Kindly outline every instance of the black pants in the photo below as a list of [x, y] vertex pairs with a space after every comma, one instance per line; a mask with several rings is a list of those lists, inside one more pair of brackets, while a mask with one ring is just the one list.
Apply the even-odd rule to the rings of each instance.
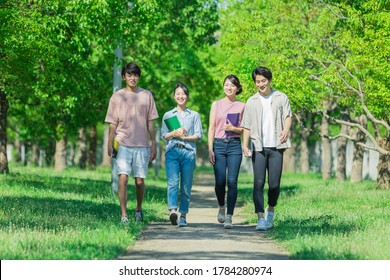
[[259, 212], [264, 213], [264, 188], [266, 176], [266, 172], [268, 171], [268, 205], [273, 207], [277, 205], [277, 201], [280, 193], [280, 184], [282, 171], [283, 161], [283, 155], [284, 149], [269, 148], [265, 148], [260, 152], [253, 152], [252, 159], [253, 169], [254, 175], [253, 198], [255, 209], [255, 213]]

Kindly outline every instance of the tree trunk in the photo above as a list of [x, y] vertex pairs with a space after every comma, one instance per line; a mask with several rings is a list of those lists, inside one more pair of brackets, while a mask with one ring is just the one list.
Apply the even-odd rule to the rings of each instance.
[[[385, 155], [379, 154], [379, 160], [377, 168], [378, 171], [377, 176], [377, 184], [379, 188], [388, 189], [390, 188], [390, 155]], [[388, 151], [390, 151], [390, 134], [388, 134], [387, 139], [383, 139], [383, 140], [379, 142], [380, 146]]]
[[[321, 156], [322, 160], [322, 177], [325, 181], [331, 177], [331, 144], [329, 139], [325, 137], [322, 137], [322, 152]], [[321, 133], [324, 135], [329, 135], [329, 123], [328, 119], [324, 116], [323, 116], [321, 124]], [[324, 102], [324, 107], [328, 112], [329, 106], [328, 102]]]
[[89, 168], [94, 169], [96, 169], [96, 159], [97, 141], [97, 134], [96, 125], [93, 125], [90, 129], [89, 134], [90, 146], [89, 144], [88, 158]]
[[22, 142], [20, 147], [21, 163], [25, 166], [27, 165], [26, 148], [25, 142]]
[[309, 173], [310, 169], [309, 162], [309, 152], [308, 139], [306, 138], [301, 138], [300, 141], [300, 169], [302, 174], [305, 174]]
[[16, 138], [14, 142], [15, 155], [14, 160], [16, 163], [20, 163], [21, 161], [21, 142], [19, 138]]
[[32, 144], [31, 153], [31, 158], [29, 162], [32, 166], [38, 166], [39, 162], [39, 149], [37, 144]]
[[[337, 164], [336, 175], [336, 179], [342, 181], [346, 180], [346, 157], [347, 143], [347, 139], [343, 137], [342, 137], [338, 139], [337, 146], [338, 144], [337, 150], [338, 148], [337, 157]], [[347, 126], [343, 126], [346, 128], [348, 130]], [[342, 127], [342, 133], [344, 133]]]
[[101, 166], [107, 167], [111, 167], [111, 159], [108, 155], [108, 150], [107, 146], [109, 133], [109, 126], [105, 125], [104, 128], [104, 132], [103, 147], [102, 151], [103, 149], [102, 161]]
[[[363, 164], [364, 148], [358, 145], [354, 144], [353, 153], [353, 157], [351, 175], [350, 182], [354, 183], [355, 182], [359, 182], [363, 180]], [[359, 131], [360, 130], [355, 129], [354, 135], [352, 137], [360, 142], [364, 143], [366, 141], [366, 137], [363, 132]], [[363, 127], [367, 128], [367, 119], [365, 115], [361, 115], [360, 117], [356, 118], [356, 121], [360, 123]]]
[[65, 170], [66, 166], [66, 137], [64, 137], [64, 138], [56, 142], [55, 155], [55, 170], [57, 171], [61, 171]]
[[47, 162], [46, 159], [46, 150], [42, 148], [40, 148], [39, 151], [38, 166], [41, 167], [45, 166]]
[[309, 152], [308, 139], [310, 135], [310, 133], [309, 129], [306, 129], [308, 124], [308, 114], [305, 112], [301, 112], [299, 115], [301, 119], [303, 126], [300, 126], [299, 133], [299, 139], [300, 145], [299, 143], [300, 156], [299, 160], [300, 164], [300, 173], [305, 174], [309, 173], [310, 166], [309, 165]]
[[8, 161], [7, 156], [7, 131], [6, 133], [7, 125], [7, 112], [9, 107], [8, 105], [8, 101], [5, 93], [0, 89], [0, 173], [9, 173]]
[[[341, 138], [338, 138], [337, 147], [337, 162], [336, 175], [336, 179], [342, 181], [346, 180], [346, 155], [347, 143], [347, 139], [343, 137], [339, 137]], [[341, 125], [341, 129], [340, 133], [343, 134], [348, 135], [348, 126], [344, 125]], [[343, 112], [342, 113], [342, 120], [347, 120], [349, 119], [348, 114], [349, 113], [345, 111]]]
[[87, 160], [87, 143], [86, 130], [85, 128], [81, 128], [79, 129], [78, 138], [78, 146], [76, 158], [75, 160], [77, 165], [80, 167], [78, 168], [84, 169], [86, 168]]
[[283, 172], [294, 173], [295, 173], [296, 167], [296, 163], [295, 165], [296, 159], [295, 161], [296, 157], [295, 157], [297, 149], [297, 144], [292, 140], [295, 136], [295, 124], [297, 124], [293, 121], [289, 135], [292, 147], [288, 149], [285, 150], [283, 158]]

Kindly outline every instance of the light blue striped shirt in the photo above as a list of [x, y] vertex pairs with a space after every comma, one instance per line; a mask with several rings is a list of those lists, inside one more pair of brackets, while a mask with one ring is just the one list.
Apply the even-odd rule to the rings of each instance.
[[196, 152], [196, 142], [192, 141], [184, 141], [178, 138], [173, 138], [169, 140], [165, 140], [164, 137], [169, 131], [167, 126], [164, 120], [169, 118], [175, 115], [177, 116], [181, 125], [185, 130], [187, 136], [197, 135], [200, 142], [203, 133], [202, 126], [199, 113], [196, 112], [188, 108], [185, 110], [183, 115], [179, 114], [179, 113], [176, 107], [175, 108], [165, 113], [162, 120], [161, 132], [161, 136], [164, 141], [167, 142], [166, 151], [167, 153], [170, 149], [174, 148], [175, 144], [180, 144], [185, 145], [185, 148]]

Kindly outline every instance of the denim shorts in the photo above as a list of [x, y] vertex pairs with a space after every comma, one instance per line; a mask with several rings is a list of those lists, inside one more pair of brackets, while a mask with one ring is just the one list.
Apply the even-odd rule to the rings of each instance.
[[118, 155], [116, 160], [118, 172], [118, 175], [123, 174], [128, 175], [128, 177], [132, 171], [133, 178], [146, 178], [147, 176], [149, 162], [150, 156], [150, 147], [131, 147], [119, 146]]

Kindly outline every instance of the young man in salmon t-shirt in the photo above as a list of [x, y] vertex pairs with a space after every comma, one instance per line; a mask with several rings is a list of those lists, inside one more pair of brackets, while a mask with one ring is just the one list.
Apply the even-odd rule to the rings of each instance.
[[[144, 180], [147, 176], [148, 166], [149, 162], [154, 160], [157, 153], [153, 121], [158, 118], [158, 114], [153, 96], [151, 92], [145, 89], [138, 87], [138, 82], [141, 75], [141, 70], [139, 66], [134, 63], [129, 63], [122, 68], [122, 78], [126, 83], [126, 87], [114, 93], [110, 99], [105, 121], [110, 123], [108, 143], [108, 156], [113, 157], [113, 146], [114, 138], [118, 141], [119, 145], [116, 161], [119, 179], [118, 188], [118, 196], [122, 215], [121, 222], [128, 223], [127, 208], [127, 193], [128, 177], [132, 171], [136, 190], [136, 195], [137, 203], [135, 211], [135, 221], [143, 221], [142, 208], [142, 203], [145, 189]], [[151, 147], [149, 144], [149, 139], [151, 142]]]

